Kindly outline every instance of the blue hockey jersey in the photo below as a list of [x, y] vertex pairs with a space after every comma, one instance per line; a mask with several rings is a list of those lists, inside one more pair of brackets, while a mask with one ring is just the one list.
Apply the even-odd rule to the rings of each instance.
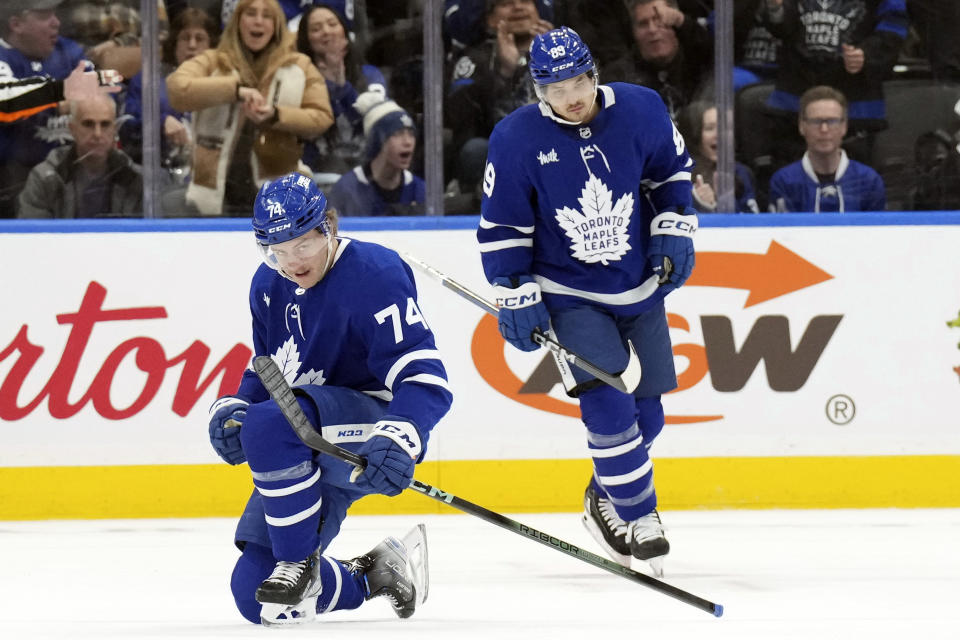
[[[357, 390], [389, 402], [387, 414], [409, 419], [418, 426], [425, 451], [429, 431], [449, 409], [452, 399], [445, 370], [431, 330], [418, 308], [416, 286], [410, 267], [393, 251], [376, 244], [341, 238], [333, 266], [318, 284], [305, 290], [264, 264], [252, 279], [249, 301], [253, 320], [254, 354], [274, 357], [290, 385], [333, 385]], [[269, 396], [254, 372], [246, 370], [236, 395], [251, 402], [265, 401]]]
[[780, 169], [771, 178], [769, 196], [771, 212], [830, 212], [883, 211], [885, 207], [885, 186], [881, 177], [870, 167], [848, 158], [845, 151], [841, 151], [841, 159], [833, 181], [821, 182], [814, 170], [806, 152], [801, 160]]
[[540, 285], [548, 308], [570, 306], [588, 300], [621, 315], [637, 314], [657, 303], [665, 294], [657, 289], [646, 255], [652, 217], [666, 211], [685, 213], [691, 202], [691, 160], [682, 137], [670, 119], [661, 97], [650, 89], [622, 82], [599, 86], [601, 107], [597, 115], [586, 125], [561, 124], [551, 118], [549, 108], [541, 104], [523, 106], [499, 122], [491, 135], [481, 203], [481, 219], [477, 233], [485, 275], [491, 282], [495, 277], [531, 274]]
[[342, 176], [334, 185], [328, 194], [330, 203], [343, 216], [389, 216], [422, 214], [426, 197], [425, 190], [425, 181], [408, 170], [404, 170], [401, 185], [395, 190], [386, 193], [376, 185], [366, 171], [369, 165], [360, 165]]
[[[32, 166], [40, 163], [53, 148], [72, 141], [68, 128], [68, 116], [59, 114], [56, 109], [49, 109], [24, 120], [0, 128], [0, 161], [7, 162], [13, 161], [25, 166]], [[64, 80], [84, 57], [83, 49], [78, 43], [63, 37], [59, 37], [51, 54], [41, 61], [28, 58], [4, 40], [0, 40], [0, 80], [12, 80], [38, 76], [46, 76], [56, 79]]]

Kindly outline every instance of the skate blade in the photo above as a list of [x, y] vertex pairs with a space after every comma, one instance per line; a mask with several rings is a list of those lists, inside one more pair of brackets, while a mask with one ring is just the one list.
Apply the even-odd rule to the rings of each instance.
[[407, 552], [408, 566], [410, 577], [415, 589], [416, 603], [418, 607], [426, 601], [429, 591], [429, 562], [425, 528], [425, 524], [418, 524], [409, 531], [401, 540]]
[[581, 518], [581, 522], [594, 539], [609, 556], [616, 562], [622, 566], [629, 568], [631, 567], [632, 556], [619, 553], [609, 545], [596, 524], [590, 516], [584, 513]]
[[654, 577], [660, 579], [664, 577], [664, 556], [660, 556], [651, 558], [645, 561], [649, 566]]
[[261, 624], [266, 627], [276, 627], [298, 625], [313, 621], [316, 616], [316, 596], [311, 596], [294, 606], [270, 603], [263, 603], [261, 609]]

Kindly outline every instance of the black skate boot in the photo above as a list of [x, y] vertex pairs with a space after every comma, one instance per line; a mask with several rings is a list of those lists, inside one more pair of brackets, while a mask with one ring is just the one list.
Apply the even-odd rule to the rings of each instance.
[[628, 536], [630, 551], [633, 557], [648, 562], [657, 578], [663, 576], [663, 557], [669, 553], [670, 546], [664, 534], [664, 529], [658, 511], [655, 509], [649, 513], [631, 522]]
[[629, 567], [631, 562], [631, 550], [628, 540], [628, 532], [629, 524], [618, 516], [611, 501], [599, 493], [591, 482], [586, 489], [584, 497], [584, 512], [582, 516], [582, 521], [585, 527], [612, 559], [623, 566]]
[[299, 562], [278, 561], [271, 575], [258, 588], [255, 595], [257, 601], [266, 605], [283, 605], [289, 607], [297, 605], [305, 599], [315, 596], [320, 590], [319, 563], [321, 553], [319, 549], [304, 560]]
[[418, 526], [405, 536], [403, 542], [391, 536], [386, 538], [371, 551], [346, 563], [350, 572], [361, 577], [364, 587], [366, 601], [381, 596], [388, 600], [399, 618], [408, 618], [412, 616], [417, 606], [425, 600], [428, 587], [426, 542], [423, 524]]

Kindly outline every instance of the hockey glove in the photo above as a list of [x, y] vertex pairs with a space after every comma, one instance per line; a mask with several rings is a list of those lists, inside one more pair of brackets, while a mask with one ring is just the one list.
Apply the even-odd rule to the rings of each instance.
[[693, 214], [682, 215], [671, 211], [666, 211], [656, 216], [651, 223], [651, 235], [647, 252], [652, 271], [658, 276], [661, 287], [667, 291], [681, 287], [693, 270], [695, 259], [693, 243], [693, 236], [698, 226], [697, 216]]
[[390, 496], [396, 496], [409, 486], [412, 479], [416, 461], [422, 450], [419, 433], [415, 425], [405, 419], [391, 416], [384, 416], [375, 426], [368, 438], [361, 446], [358, 453], [367, 460], [366, 469], [354, 480], [357, 487], [370, 493], [378, 493]]
[[232, 465], [240, 464], [246, 461], [240, 440], [240, 428], [246, 416], [246, 411], [249, 403], [239, 398], [231, 396], [224, 396], [216, 401], [210, 408], [208, 429], [211, 444], [218, 455], [226, 462]]
[[529, 275], [515, 277], [498, 277], [493, 280], [496, 303], [499, 309], [499, 330], [504, 339], [515, 347], [523, 351], [532, 351], [540, 347], [532, 338], [533, 330], [538, 329], [542, 332], [547, 332], [550, 327], [550, 318], [542, 299], [540, 287]]

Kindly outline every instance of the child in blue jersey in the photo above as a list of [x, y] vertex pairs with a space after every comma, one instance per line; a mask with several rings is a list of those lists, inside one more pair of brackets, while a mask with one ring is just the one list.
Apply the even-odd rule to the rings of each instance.
[[416, 146], [416, 130], [413, 118], [394, 101], [386, 98], [378, 91], [367, 91], [360, 95], [355, 103], [356, 109], [363, 114], [363, 127], [366, 140], [365, 161], [341, 177], [330, 190], [330, 201], [343, 216], [382, 216], [419, 215], [424, 213], [425, 181], [410, 170]]
[[799, 129], [806, 142], [806, 151], [801, 159], [777, 171], [771, 179], [769, 192], [770, 210], [774, 212], [806, 212], [821, 213], [830, 212], [883, 211], [885, 207], [885, 185], [879, 174], [870, 167], [849, 158], [841, 146], [847, 132], [848, 106], [844, 95], [832, 87], [818, 86], [808, 90], [801, 96], [800, 105]]
[[327, 209], [326, 198], [310, 178], [294, 173], [262, 186], [254, 205], [253, 228], [265, 262], [254, 275], [250, 290], [255, 354], [272, 356], [284, 373], [312, 424], [329, 441], [366, 457], [367, 469], [354, 480], [351, 465], [309, 449], [298, 438], [253, 371], [247, 370], [236, 393], [218, 400], [211, 409], [209, 432], [214, 449], [229, 464], [249, 463], [255, 487], [234, 536], [241, 553], [230, 584], [240, 613], [253, 623], [284, 624], [308, 621], [317, 613], [356, 608], [366, 599], [385, 595], [402, 618], [412, 614], [417, 602], [415, 578], [420, 569], [409, 565], [403, 544], [391, 537], [371, 552], [347, 563], [322, 554], [339, 531], [349, 505], [362, 496], [374, 493], [396, 496], [410, 484], [416, 462], [422, 461], [431, 429], [448, 410], [452, 397], [432, 333], [418, 308], [415, 283], [409, 267], [394, 252], [379, 245], [337, 236], [335, 211]]
[[538, 348], [531, 338], [532, 329], [553, 330], [560, 342], [609, 372], [623, 371], [628, 361], [628, 339], [636, 347], [643, 369], [642, 381], [633, 394], [622, 393], [576, 368], [567, 382], [568, 394], [578, 397], [594, 471], [585, 493], [583, 523], [615, 561], [628, 565], [632, 556], [650, 562], [656, 574], [662, 573], [662, 558], [669, 550], [658, 513], [649, 448], [665, 422], [660, 396], [677, 386], [663, 298], [687, 279], [694, 265], [693, 235], [698, 221], [690, 208], [692, 160], [660, 97], [648, 88], [620, 83], [600, 86], [590, 51], [574, 31], [564, 27], [533, 38], [528, 63], [540, 102], [519, 108], [496, 125], [492, 135], [485, 172], [478, 237], [485, 274], [496, 290], [501, 332], [507, 341], [526, 352]]

